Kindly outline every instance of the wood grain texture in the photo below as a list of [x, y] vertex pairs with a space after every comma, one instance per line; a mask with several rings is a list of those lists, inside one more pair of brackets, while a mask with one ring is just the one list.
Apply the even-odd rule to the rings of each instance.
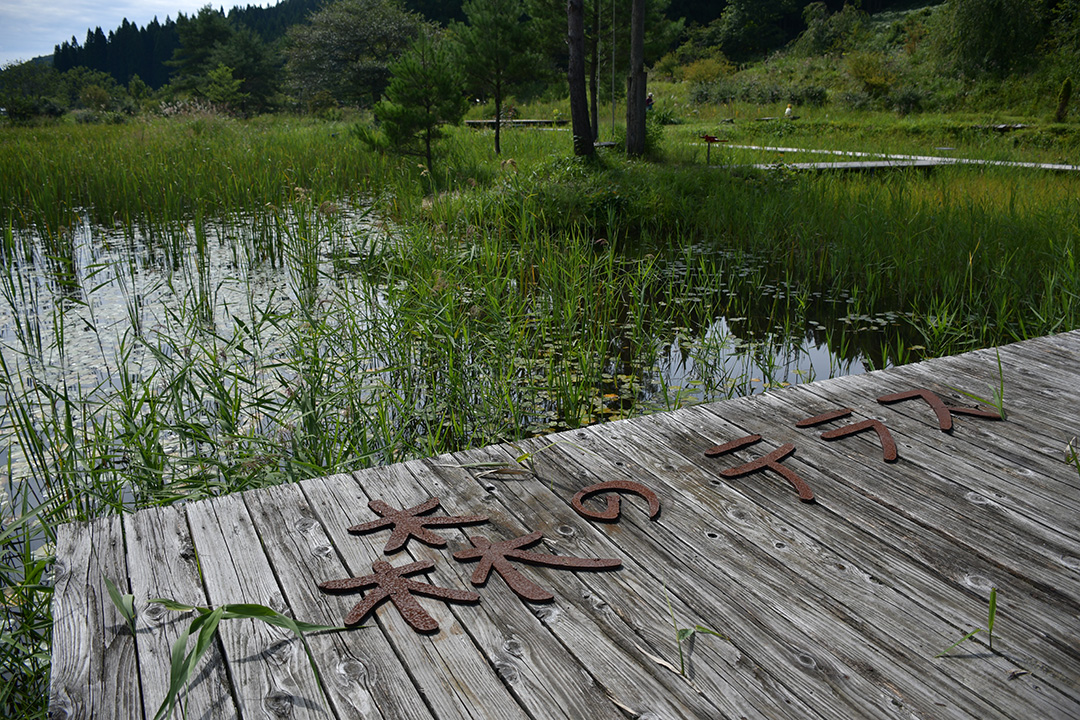
[[[460, 606], [421, 596], [419, 603], [441, 626], [432, 634], [416, 633], [389, 602], [377, 606], [360, 629], [310, 634], [308, 639], [323, 679], [319, 687], [298, 641], [284, 630], [230, 619], [185, 700], [189, 717], [414, 718], [473, 720], [668, 718], [905, 718], [982, 719], [1080, 718], [1080, 473], [1065, 460], [1065, 447], [1079, 432], [1080, 331], [1007, 346], [993, 349], [533, 439], [258, 491], [62, 528], [58, 533], [51, 716], [145, 718], [153, 713], [165, 689], [169, 643], [179, 630], [177, 621], [145, 608], [152, 594], [202, 604], [258, 602], [309, 622], [337, 625], [364, 594], [332, 595], [318, 590], [320, 582], [370, 574], [375, 561], [434, 564], [417, 581], [480, 593], [480, 603]], [[599, 572], [520, 564], [522, 574], [556, 596], [550, 603], [524, 602], [495, 574], [475, 589], [470, 580], [476, 565], [452, 558], [477, 535], [496, 542], [542, 532], [536, 552], [584, 558], [620, 558], [621, 568]], [[389, 529], [355, 536], [346, 529], [375, 519], [371, 499], [409, 508], [435, 496], [442, 504], [433, 514], [489, 516], [486, 524], [432, 528], [448, 544], [440, 549], [411, 540], [398, 552], [384, 554]], [[640, 483], [656, 494], [662, 511], [652, 520], [646, 499], [626, 494], [617, 522], [595, 522], [575, 512], [570, 500], [582, 489], [606, 480]], [[880, 396], [927, 387], [949, 405], [987, 407], [963, 393], [988, 395], [1004, 378], [1006, 421], [956, 415], [949, 433], [922, 399], [880, 405]], [[753, 461], [790, 442], [796, 450], [781, 462], [810, 484], [818, 503], [802, 504], [786, 479], [771, 471], [727, 478], [722, 471]], [[135, 594], [141, 617], [133, 639], [103, 591], [105, 573]], [[881, 422], [895, 441], [898, 459], [887, 463], [875, 432], [823, 440], [820, 434], [866, 419]], [[985, 626], [990, 588], [996, 588], [998, 610], [992, 649], [985, 631], [940, 658], [935, 656], [970, 630]], [[754, 433], [763, 439], [714, 458], [704, 451]], [[852, 412], [809, 428], [798, 422], [841, 408]], [[683, 638], [681, 669], [675, 627], [715, 629]], [[515, 468], [516, 474], [490, 473], [490, 462]], [[528, 470], [515, 459], [530, 452]]]
[[89, 524], [72, 524], [59, 528], [57, 534], [57, 564], [54, 569], [55, 592], [53, 602], [53, 647], [50, 699], [50, 718], [138, 717], [142, 713], [134, 639], [126, 622], [111, 601], [103, 578], [109, 577], [123, 594], [128, 588], [121, 523], [119, 517], [108, 517]]
[[[323, 692], [317, 683], [298, 639], [289, 631], [252, 620], [233, 619], [221, 621], [219, 632], [234, 694], [242, 716], [277, 718], [328, 718], [333, 716], [327, 708]], [[208, 503], [194, 503], [188, 507], [189, 522], [208, 596], [214, 606], [238, 603], [256, 603], [283, 612], [290, 612], [241, 495], [229, 495]]]
[[[145, 717], [152, 719], [168, 693], [172, 645], [193, 619], [193, 614], [170, 612], [159, 604], [147, 603], [152, 598], [163, 598], [194, 606], [206, 606], [210, 604], [201, 582], [195, 549], [182, 506], [155, 509], [129, 515], [124, 520], [131, 591], [136, 599], [137, 624], [136, 638]], [[219, 643], [214, 643], [207, 651], [172, 716], [203, 719], [237, 717], [237, 708], [230, 692]]]

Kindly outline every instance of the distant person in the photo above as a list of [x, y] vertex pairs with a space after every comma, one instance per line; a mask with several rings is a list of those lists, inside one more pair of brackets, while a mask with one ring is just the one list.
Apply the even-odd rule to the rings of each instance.
[[793, 109], [792, 104], [789, 103], [786, 108], [784, 114], [785, 118], [790, 119], [793, 117]]
[[645, 105], [647, 111], [652, 111], [654, 104], [654, 98], [652, 93], [648, 93], [646, 98]]

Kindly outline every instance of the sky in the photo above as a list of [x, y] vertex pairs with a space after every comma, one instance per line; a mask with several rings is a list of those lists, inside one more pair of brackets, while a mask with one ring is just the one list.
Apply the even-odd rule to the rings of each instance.
[[[88, 31], [100, 26], [106, 35], [120, 26], [124, 19], [141, 27], [152, 21], [155, 16], [163, 23], [167, 16], [175, 19], [180, 12], [191, 15], [207, 4], [207, 0], [119, 0], [103, 3], [92, 0], [0, 0], [0, 67], [44, 55], [52, 55], [55, 46], [74, 36], [80, 44], [84, 43]], [[234, 0], [226, 3], [219, 0], [210, 4], [227, 10], [238, 5], [268, 6], [276, 0]]]

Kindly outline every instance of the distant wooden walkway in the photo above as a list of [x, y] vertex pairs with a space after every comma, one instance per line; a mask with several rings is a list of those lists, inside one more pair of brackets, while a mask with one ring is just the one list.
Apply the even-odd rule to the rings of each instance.
[[941, 156], [871, 153], [866, 152], [811, 149], [775, 146], [735, 145], [724, 143], [726, 148], [788, 153], [835, 156], [868, 159], [830, 162], [768, 163], [758, 163], [751, 166], [758, 169], [774, 169], [778, 167], [801, 170], [821, 171], [826, 170], [851, 171], [868, 171], [897, 168], [930, 168], [953, 165], [971, 165], [1035, 169], [1057, 172], [1080, 172], [1080, 165], [1010, 161], [1001, 161]]
[[[509, 119], [500, 121], [500, 126], [505, 127], [545, 127], [562, 126], [569, 123], [569, 119]], [[493, 128], [495, 125], [495, 119], [487, 119], [483, 120], [469, 120], [465, 121], [465, 126], [476, 128]]]
[[[311, 622], [337, 624], [365, 595], [324, 593], [320, 582], [375, 574], [381, 559], [396, 567], [428, 561], [410, 580], [480, 595], [478, 604], [419, 597], [419, 606], [439, 624], [437, 632], [417, 633], [388, 601], [363, 620], [367, 628], [308, 635], [324, 681], [317, 685], [301, 646], [289, 633], [250, 621], [227, 620], [185, 699], [187, 718], [692, 718], [1080, 719], [1080, 472], [1065, 461], [1066, 445], [1080, 430], [1080, 331], [1002, 347], [1007, 421], [933, 410], [922, 397], [883, 405], [878, 397], [927, 388], [952, 407], [975, 405], [951, 387], [982, 394], [997, 380], [997, 356], [990, 350], [572, 431], [520, 444], [532, 454], [533, 471], [524, 473], [515, 448], [499, 446], [60, 528], [55, 575], [51, 718], [151, 718], [166, 692], [171, 644], [191, 619], [145, 602], [159, 596], [193, 604], [262, 603]], [[495, 572], [481, 587], [469, 582], [481, 564], [466, 555], [535, 531], [544, 539], [525, 550], [570, 557], [620, 559], [622, 567], [600, 571], [519, 563], [505, 545], [501, 562], [555, 598], [547, 603], [524, 600]], [[411, 538], [400, 552], [385, 555], [390, 527], [357, 534], [346, 529], [380, 519], [368, 502], [411, 508], [435, 496], [442, 506], [425, 516], [487, 515], [487, 523], [428, 527], [449, 546], [433, 547]], [[625, 493], [619, 522], [590, 521], [573, 510], [570, 499], [583, 488], [606, 481], [638, 482], [655, 493], [662, 509], [653, 521], [644, 498]], [[135, 595], [139, 619], [133, 636], [107, 598], [105, 575]], [[818, 502], [804, 504], [777, 470], [737, 477], [739, 466], [766, 459], [808, 483]], [[986, 621], [990, 588], [998, 588], [992, 651], [984, 631], [939, 659], [935, 655]], [[682, 641], [685, 674], [681, 673], [672, 613], [679, 628], [708, 627], [727, 637], [699, 633]], [[832, 438], [873, 419], [885, 429]], [[810, 427], [803, 421], [843, 408], [852, 412]], [[885, 462], [886, 436], [894, 440], [898, 460]], [[605, 509], [604, 497], [583, 503], [594, 511]]]

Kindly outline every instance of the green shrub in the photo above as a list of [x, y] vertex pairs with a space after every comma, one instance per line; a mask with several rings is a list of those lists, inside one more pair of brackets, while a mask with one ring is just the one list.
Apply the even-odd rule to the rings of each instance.
[[694, 61], [682, 69], [682, 76], [684, 81], [692, 83], [704, 83], [711, 82], [719, 78], [730, 76], [734, 70], [734, 66], [724, 58], [708, 57]]
[[923, 100], [924, 94], [919, 90], [912, 87], [903, 87], [890, 94], [889, 99], [889, 103], [895, 112], [902, 116], [922, 111]]
[[861, 84], [864, 90], [872, 97], [881, 97], [887, 95], [898, 78], [895, 72], [886, 58], [882, 53], [861, 51], [849, 54], [846, 59], [846, 69], [850, 76]]
[[801, 105], [813, 107], [822, 107], [828, 103], [828, 92], [826, 88], [818, 85], [810, 85], [791, 90], [789, 97], [790, 101], [795, 105]]

